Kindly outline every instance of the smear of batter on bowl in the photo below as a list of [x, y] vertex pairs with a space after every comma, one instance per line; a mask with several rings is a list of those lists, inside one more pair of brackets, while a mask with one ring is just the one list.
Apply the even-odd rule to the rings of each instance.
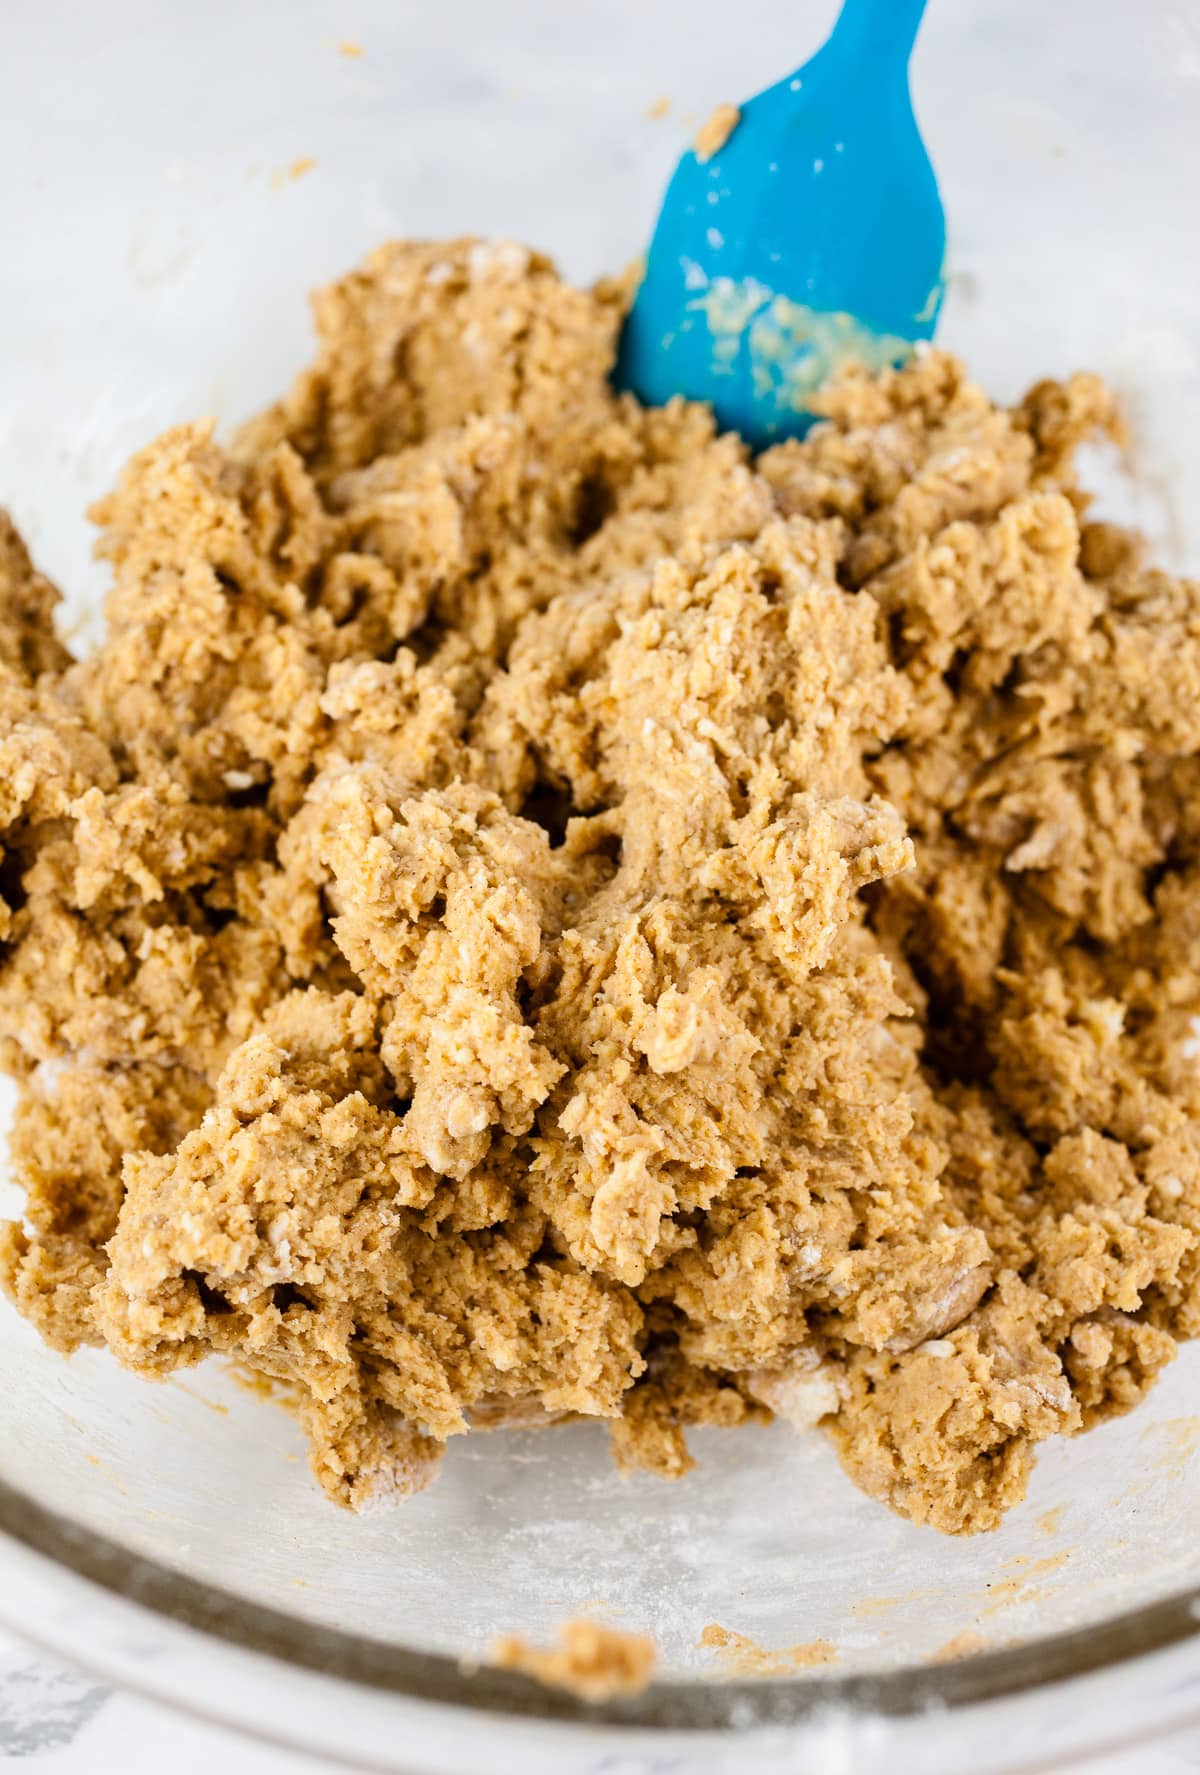
[[1111, 397], [1093, 376], [1037, 384], [1015, 408], [995, 407], [946, 354], [929, 351], [900, 371], [849, 372], [818, 397], [825, 424], [754, 459], [695, 405], [645, 411], [607, 382], [627, 288], [573, 289], [517, 245], [391, 244], [317, 298], [318, 357], [279, 404], [224, 442], [206, 422], [174, 428], [135, 456], [93, 514], [112, 575], [103, 645], [73, 661], [52, 627], [53, 593], [10, 526], [0, 532], [0, 1055], [23, 1089], [11, 1142], [27, 1218], [3, 1232], [0, 1266], [9, 1295], [60, 1349], [103, 1343], [135, 1371], [159, 1376], [216, 1352], [295, 1390], [320, 1484], [351, 1507], [424, 1486], [450, 1438], [497, 1421], [607, 1420], [620, 1467], [686, 1473], [690, 1424], [821, 1423], [860, 1486], [910, 1517], [951, 1532], [989, 1528], [1023, 1492], [1037, 1443], [1133, 1406], [1200, 1316], [1200, 588], [1143, 564], [1135, 538], [1092, 520], [1071, 468], [1078, 441], [1118, 429]]
[[698, 1644], [701, 1648], [715, 1651], [726, 1673], [732, 1676], [753, 1678], [778, 1676], [804, 1669], [836, 1663], [839, 1655], [836, 1645], [822, 1638], [782, 1648], [763, 1648], [747, 1635], [712, 1622], [703, 1629]]
[[947, 1641], [928, 1655], [927, 1662], [934, 1663], [951, 1662], [975, 1655], [987, 1649], [989, 1642], [977, 1630], [965, 1629]]
[[1039, 1559], [1029, 1555], [1017, 1556], [1001, 1569], [1010, 1575], [987, 1582], [985, 1599], [980, 1602], [977, 1613], [982, 1618], [1017, 1605], [1024, 1606], [1039, 1600], [1046, 1594], [1039, 1580], [1052, 1575], [1068, 1564], [1072, 1552], [1068, 1549]]
[[518, 1635], [505, 1636], [493, 1644], [488, 1661], [495, 1667], [519, 1671], [549, 1686], [564, 1689], [591, 1703], [599, 1703], [643, 1691], [652, 1678], [657, 1659], [654, 1639], [617, 1629], [586, 1618], [567, 1620], [558, 1630], [558, 1644], [550, 1649], [535, 1648]]
[[1066, 1505], [1059, 1505], [1039, 1514], [1035, 1521], [1035, 1527], [1039, 1533], [1049, 1536], [1056, 1535], [1061, 1526], [1066, 1510]]
[[289, 182], [299, 180], [315, 169], [318, 163], [315, 158], [309, 155], [302, 155], [292, 160], [286, 167], [274, 170], [271, 175], [272, 189], [279, 189]]

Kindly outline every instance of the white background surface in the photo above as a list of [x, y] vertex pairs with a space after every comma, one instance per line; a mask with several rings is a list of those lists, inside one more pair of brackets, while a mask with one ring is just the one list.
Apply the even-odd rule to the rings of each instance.
[[[296, 1756], [169, 1713], [138, 1698], [104, 1689], [88, 1678], [43, 1659], [16, 1640], [0, 1634], [0, 1766], [33, 1775], [190, 1775], [342, 1775], [338, 1765]], [[1200, 1770], [1200, 1732], [1155, 1748], [1075, 1766], [1080, 1775], [1196, 1775]], [[920, 1775], [919, 1767], [904, 1770], [901, 1775]], [[494, 1775], [510, 1775], [498, 1763]], [[810, 1775], [840, 1775], [824, 1769]]]

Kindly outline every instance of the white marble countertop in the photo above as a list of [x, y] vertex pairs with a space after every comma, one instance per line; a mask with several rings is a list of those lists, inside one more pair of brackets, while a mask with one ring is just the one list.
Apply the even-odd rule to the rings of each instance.
[[292, 1754], [163, 1709], [130, 1694], [109, 1690], [86, 1676], [49, 1661], [10, 1636], [0, 1633], [0, 1766], [34, 1775], [123, 1775], [207, 1775], [226, 1769], [233, 1775], [343, 1775], [338, 1765]]
[[[212, 1775], [215, 1770], [230, 1770], [236, 1775], [344, 1775], [339, 1765], [297, 1756], [162, 1709], [139, 1698], [100, 1686], [91, 1679], [46, 1660], [12, 1637], [0, 1633], [0, 1765], [35, 1775], [159, 1775]], [[1158, 1746], [1075, 1766], [1076, 1775], [1197, 1775], [1200, 1770], [1200, 1732]], [[509, 1775], [498, 1764], [494, 1775]]]

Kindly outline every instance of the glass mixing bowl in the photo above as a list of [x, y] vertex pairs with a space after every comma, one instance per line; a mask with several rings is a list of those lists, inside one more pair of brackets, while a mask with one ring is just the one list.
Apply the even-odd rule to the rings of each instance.
[[[353, 1519], [318, 1497], [290, 1419], [213, 1368], [151, 1388], [94, 1351], [64, 1362], [0, 1305], [0, 1617], [50, 1649], [165, 1700], [366, 1768], [456, 1771], [745, 1767], [751, 1732], [759, 1768], [962, 1770], [1042, 1766], [1099, 1743], [1132, 1742], [1200, 1711], [1199, 1350], [1187, 1351], [1135, 1415], [1042, 1455], [1027, 1502], [991, 1537], [949, 1541], [895, 1518], [850, 1487], [824, 1440], [785, 1429], [697, 1435], [698, 1470], [677, 1486], [613, 1475], [601, 1427], [480, 1437], [453, 1447], [435, 1488], [391, 1512]], [[208, 411], [233, 421], [279, 392], [309, 349], [305, 294], [389, 234], [511, 233], [550, 249], [576, 278], [624, 266], [645, 242], [672, 158], [714, 102], [746, 96], [807, 56], [831, 20], [833, 0], [572, 0], [260, 0], [165, 6], [159, 0], [45, 1], [8, 19], [0, 143], [8, 239], [0, 269], [0, 490], [83, 634], [103, 584], [81, 513], [129, 452], [164, 425]], [[915, 97], [950, 216], [950, 289], [941, 336], [1004, 398], [1041, 374], [1094, 366], [1125, 395], [1134, 438], [1129, 475], [1096, 458], [1109, 509], [1144, 525], [1173, 566], [1200, 565], [1200, 13], [1165, 0], [932, 0], [914, 62]], [[594, 1711], [513, 1675], [463, 1669], [502, 1630], [544, 1641], [561, 1619], [589, 1609], [659, 1640], [662, 1676], [642, 1698]], [[713, 1620], [773, 1649], [830, 1641], [838, 1661], [752, 1683], [696, 1647]]]

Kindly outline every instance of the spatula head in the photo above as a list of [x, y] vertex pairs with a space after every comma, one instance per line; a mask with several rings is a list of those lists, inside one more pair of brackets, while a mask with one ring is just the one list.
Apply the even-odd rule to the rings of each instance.
[[637, 296], [623, 332], [616, 380], [648, 403], [659, 405], [675, 393], [712, 403], [721, 427], [738, 430], [755, 448], [804, 431], [811, 422], [810, 396], [840, 363], [855, 357], [874, 368], [904, 360], [915, 342], [932, 336], [942, 296], [946, 225], [935, 177], [914, 118], [908, 91], [906, 52], [873, 54], [871, 35], [839, 41], [840, 31], [803, 69], [747, 102], [729, 140], [705, 163], [692, 151], [683, 156], [668, 188]]

